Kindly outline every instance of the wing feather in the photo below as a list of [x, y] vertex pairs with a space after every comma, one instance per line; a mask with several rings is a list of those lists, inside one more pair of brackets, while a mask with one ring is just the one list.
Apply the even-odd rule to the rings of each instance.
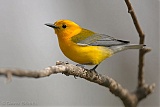
[[115, 38], [104, 34], [101, 34], [95, 33], [86, 29], [83, 29], [83, 31], [77, 35], [76, 35], [71, 38], [73, 42], [77, 43], [77, 45], [84, 46], [102, 46], [109, 47], [113, 46], [124, 45], [130, 43], [129, 41], [121, 40]]

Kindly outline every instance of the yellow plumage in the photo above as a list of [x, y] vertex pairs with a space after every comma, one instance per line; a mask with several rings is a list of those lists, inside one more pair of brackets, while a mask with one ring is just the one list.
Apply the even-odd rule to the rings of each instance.
[[[96, 65], [100, 64], [103, 60], [111, 56], [115, 53], [128, 49], [138, 49], [143, 48], [143, 45], [129, 45], [129, 41], [119, 40], [114, 38], [107, 35], [95, 33], [92, 31], [82, 28], [77, 24], [69, 20], [59, 20], [53, 24], [45, 24], [48, 26], [54, 28], [55, 32], [57, 35], [60, 47], [65, 56], [72, 60], [72, 61], [76, 62], [80, 64], [91, 65]], [[95, 69], [97, 66], [94, 68]]]
[[65, 56], [72, 60], [73, 61], [81, 64], [90, 65], [94, 65], [98, 64], [108, 57], [109, 57], [114, 53], [109, 49], [104, 47], [94, 46], [85, 46], [81, 45], [83, 46], [80, 45], [80, 46], [74, 43], [70, 40], [63, 40], [59, 39], [59, 45], [61, 49]]

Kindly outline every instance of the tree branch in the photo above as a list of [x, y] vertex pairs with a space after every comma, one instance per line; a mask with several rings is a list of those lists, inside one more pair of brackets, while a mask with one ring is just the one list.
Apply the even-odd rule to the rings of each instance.
[[[140, 44], [144, 44], [145, 39], [145, 35], [141, 28], [135, 13], [133, 8], [130, 2], [130, 0], [125, 0], [125, 2], [128, 8], [128, 14], [129, 12], [131, 16], [136, 29], [139, 35], [140, 40], [139, 43]], [[139, 62], [138, 77], [138, 87], [139, 87], [143, 86], [145, 82], [144, 77], [144, 56], [147, 52], [151, 51], [151, 49], [145, 48], [144, 49], [140, 49], [139, 52]]]
[[146, 86], [142, 88], [137, 89], [136, 91], [132, 93], [128, 91], [128, 90], [124, 88], [117, 82], [113, 79], [105, 75], [98, 74], [89, 70], [83, 68], [70, 64], [59, 61], [56, 64], [56, 66], [51, 66], [41, 70], [34, 70], [36, 71], [29, 70], [13, 69], [9, 69], [1, 68], [0, 71], [0, 75], [6, 76], [8, 80], [11, 80], [12, 75], [13, 76], [22, 77], [39, 78], [50, 76], [50, 75], [60, 73], [64, 74], [67, 76], [71, 75], [85, 79], [91, 82], [93, 82], [105, 87], [109, 88], [110, 92], [112, 92], [114, 95], [119, 97], [123, 102], [126, 106], [127, 107], [136, 107], [131, 105], [137, 105], [138, 101], [145, 97], [153, 91], [154, 85]]
[[[144, 38], [145, 35], [142, 30], [139, 23], [133, 8], [130, 2], [130, 0], [125, 0], [125, 2], [128, 8], [128, 14], [129, 12], [131, 16], [136, 29], [138, 33], [140, 38], [143, 36]], [[145, 44], [143, 42], [140, 44]], [[143, 41], [144, 41], [144, 40], [143, 39]]]

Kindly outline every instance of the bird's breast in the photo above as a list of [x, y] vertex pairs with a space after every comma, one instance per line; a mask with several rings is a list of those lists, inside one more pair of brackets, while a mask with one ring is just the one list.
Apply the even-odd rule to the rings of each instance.
[[81, 64], [85, 64], [94, 65], [98, 64], [104, 60], [105, 59], [111, 56], [114, 53], [111, 50], [105, 47], [97, 46], [82, 46], [78, 45], [70, 40], [71, 39], [60, 39], [59, 37], [59, 44], [60, 48], [65, 56], [67, 57], [73, 61]]

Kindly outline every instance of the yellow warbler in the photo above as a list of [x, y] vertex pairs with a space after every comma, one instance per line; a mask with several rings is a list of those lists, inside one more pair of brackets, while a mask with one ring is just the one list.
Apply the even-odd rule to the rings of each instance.
[[140, 49], [144, 47], [142, 44], [138, 45], [129, 44], [129, 41], [127, 41], [116, 39], [110, 36], [103, 34], [96, 33], [92, 31], [82, 28], [77, 24], [75, 22], [68, 20], [59, 20], [52, 24], [44, 24], [46, 25], [53, 28], [54, 29], [56, 34], [57, 34], [58, 39], [60, 48], [65, 56], [72, 60], [73, 61], [83, 65], [97, 65], [91, 70], [95, 70], [100, 63], [105, 59], [109, 57], [118, 52], [129, 49]]

